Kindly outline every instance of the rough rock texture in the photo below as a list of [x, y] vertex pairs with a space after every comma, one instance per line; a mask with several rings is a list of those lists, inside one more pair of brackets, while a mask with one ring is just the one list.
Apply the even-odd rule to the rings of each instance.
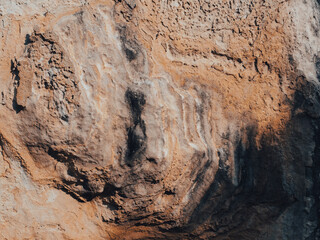
[[0, 224], [0, 239], [203, 239], [320, 240], [320, 5], [319, 0], [120, 0], [39, 0], [0, 0]]

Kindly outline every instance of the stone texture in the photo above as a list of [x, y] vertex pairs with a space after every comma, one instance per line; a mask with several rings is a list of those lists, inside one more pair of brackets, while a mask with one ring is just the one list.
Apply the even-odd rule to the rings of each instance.
[[1, 93], [0, 118], [0, 235], [5, 239], [251, 239], [273, 240], [278, 239], [320, 239], [319, 225], [320, 147], [319, 131], [320, 103], [320, 79], [319, 1], [290, 0], [176, 1], [127, 0], [123, 1], [78, 0], [60, 1], [0, 0], [0, 89]]

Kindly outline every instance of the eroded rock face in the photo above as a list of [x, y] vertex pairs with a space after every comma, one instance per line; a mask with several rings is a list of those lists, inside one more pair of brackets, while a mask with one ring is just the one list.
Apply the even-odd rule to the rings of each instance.
[[149, 239], [319, 239], [319, 141], [318, 136], [320, 104], [319, 99], [319, 3], [315, 1], [164, 1], [127, 0], [123, 1], [44, 1], [40, 4], [27, 1], [0, 2], [1, 33], [0, 86], [1, 96], [0, 151], [0, 227], [2, 236], [7, 239], [26, 238], [80, 239]]

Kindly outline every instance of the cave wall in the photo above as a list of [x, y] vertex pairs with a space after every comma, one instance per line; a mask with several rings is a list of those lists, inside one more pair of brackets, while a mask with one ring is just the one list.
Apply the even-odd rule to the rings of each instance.
[[132, 0], [78, 0], [58, 1], [2, 0], [0, 4], [0, 55], [0, 153], [0, 233], [3, 239], [213, 239], [313, 240], [320, 239], [319, 225], [320, 145], [319, 131], [320, 103], [320, 41], [319, 36], [320, 10], [319, 1], [287, 0], [170, 1]]

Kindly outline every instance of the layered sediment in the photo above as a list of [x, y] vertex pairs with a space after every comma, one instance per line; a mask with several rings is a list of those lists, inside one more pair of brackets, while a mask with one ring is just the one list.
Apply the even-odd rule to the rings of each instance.
[[320, 240], [319, 224], [320, 146], [319, 130], [320, 122], [320, 45], [319, 32], [320, 6], [318, 1], [278, 0], [189, 1], [105, 0], [32, 2], [27, 0], [0, 1], [0, 56], [0, 235], [5, 239], [244, 239], [272, 240], [277, 239]]

